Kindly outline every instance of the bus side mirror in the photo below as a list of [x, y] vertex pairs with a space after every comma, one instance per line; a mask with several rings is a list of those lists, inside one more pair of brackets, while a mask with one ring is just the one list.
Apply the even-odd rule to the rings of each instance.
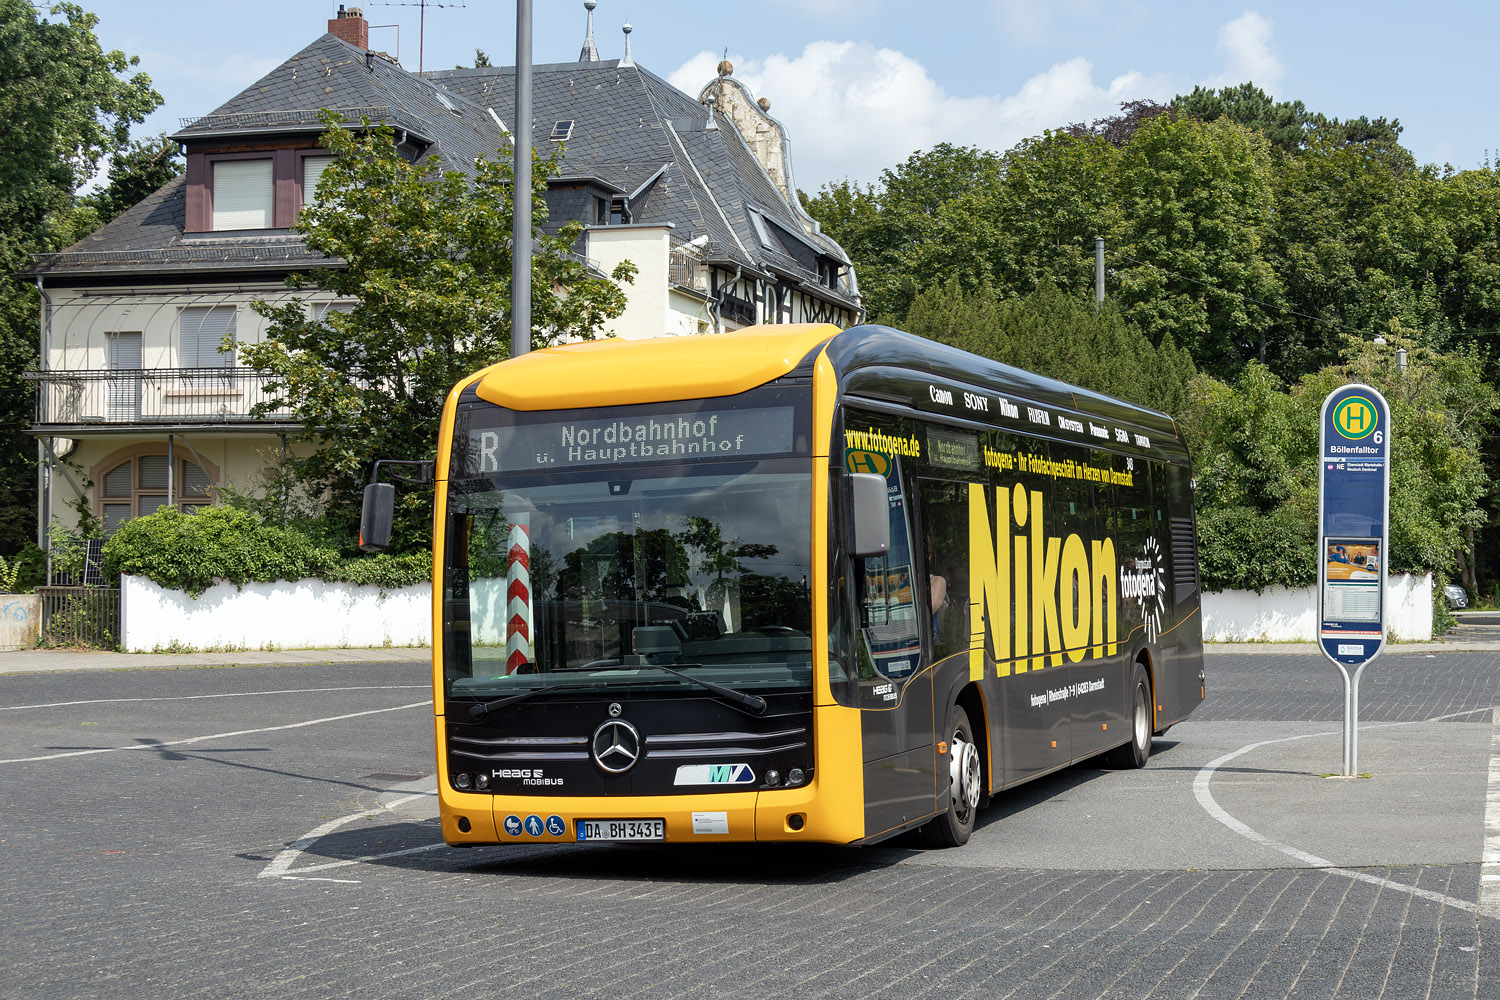
[[846, 478], [850, 496], [851, 555], [860, 558], [884, 556], [889, 550], [891, 541], [890, 514], [887, 480], [882, 475], [867, 473], [851, 473]]
[[394, 516], [395, 485], [390, 483], [371, 483], [364, 488], [359, 539], [359, 547], [366, 552], [382, 551], [390, 545]]

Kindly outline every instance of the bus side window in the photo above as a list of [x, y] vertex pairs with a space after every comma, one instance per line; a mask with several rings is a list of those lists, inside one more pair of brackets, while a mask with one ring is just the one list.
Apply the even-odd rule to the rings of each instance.
[[[894, 459], [887, 475], [892, 544], [887, 554], [877, 558], [853, 559], [862, 641], [857, 653], [858, 674], [861, 681], [887, 681], [900, 683], [919, 669], [922, 642], [918, 619], [909, 497], [899, 459]], [[876, 685], [884, 687], [881, 697], [896, 690], [888, 685]]]
[[971, 630], [968, 588], [968, 485], [964, 483], [923, 479], [919, 483], [923, 532], [923, 566], [935, 661], [968, 650]]

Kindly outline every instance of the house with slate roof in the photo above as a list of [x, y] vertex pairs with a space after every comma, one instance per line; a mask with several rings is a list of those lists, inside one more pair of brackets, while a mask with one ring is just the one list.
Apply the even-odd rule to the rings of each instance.
[[[65, 252], [38, 256], [27, 274], [42, 292], [37, 409], [42, 521], [71, 523], [78, 498], [111, 530], [166, 503], [190, 511], [211, 501], [214, 484], [250, 485], [284, 459], [296, 424], [289, 413], [249, 414], [264, 397], [264, 379], [220, 345], [257, 342], [266, 331], [252, 301], [285, 302], [288, 273], [339, 264], [316, 254], [289, 228], [331, 157], [319, 144], [321, 109], [390, 126], [401, 149], [413, 159], [436, 155], [442, 169], [473, 173], [476, 159], [508, 150], [514, 117], [514, 68], [498, 67], [415, 74], [368, 46], [368, 24], [358, 8], [340, 9], [327, 32], [209, 115], [185, 121], [175, 136], [187, 160], [185, 173]], [[564, 143], [563, 172], [548, 181], [549, 229], [577, 219], [586, 225], [574, 250], [602, 275], [628, 259], [640, 269], [625, 311], [606, 331], [625, 338], [710, 334], [754, 324], [820, 321], [851, 326], [862, 314], [849, 257], [800, 208], [792, 182], [785, 129], [721, 66], [721, 75], [692, 98], [632, 61], [626, 29], [624, 58], [599, 60], [590, 11], [587, 38], [579, 61], [533, 67], [533, 144]], [[315, 316], [344, 305], [303, 291]]]

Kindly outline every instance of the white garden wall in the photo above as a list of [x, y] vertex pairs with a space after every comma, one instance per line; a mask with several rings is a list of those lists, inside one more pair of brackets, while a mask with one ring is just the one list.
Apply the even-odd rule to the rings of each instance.
[[271, 583], [248, 583], [241, 590], [228, 583], [216, 584], [198, 598], [163, 588], [143, 577], [124, 575], [121, 579], [121, 646], [129, 652], [186, 647], [197, 649], [327, 648], [430, 645], [431, 639], [431, 587], [429, 582], [383, 592], [375, 585], [332, 584], [314, 580]]
[[[331, 584], [314, 581], [247, 584], [239, 591], [231, 584], [217, 584], [198, 599], [159, 586], [144, 578], [126, 575], [121, 582], [122, 649], [137, 653], [183, 646], [200, 649], [323, 648], [429, 645], [431, 641], [431, 588], [425, 583], [384, 593], [374, 585]], [[1261, 593], [1233, 591], [1202, 594], [1203, 639], [1210, 642], [1261, 641], [1316, 641], [1316, 595], [1313, 587], [1291, 589], [1274, 586]], [[1411, 641], [1431, 640], [1432, 576], [1394, 573], [1387, 582], [1387, 614], [1389, 629], [1396, 639]], [[498, 606], [503, 581], [498, 581], [478, 604], [492, 609], [475, 617], [482, 632], [487, 621], [501, 621]]]
[[[1302, 588], [1271, 587], [1262, 592], [1230, 591], [1202, 594], [1203, 637], [1205, 641], [1227, 642], [1242, 641], [1298, 641], [1315, 642], [1317, 638], [1317, 612], [1316, 587]], [[1433, 577], [1429, 574], [1393, 574], [1388, 577], [1386, 592], [1387, 629], [1397, 640], [1424, 641], [1432, 639]]]

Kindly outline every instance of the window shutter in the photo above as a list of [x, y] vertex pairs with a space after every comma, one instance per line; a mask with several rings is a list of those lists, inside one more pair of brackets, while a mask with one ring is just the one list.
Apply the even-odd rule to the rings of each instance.
[[219, 161], [213, 164], [213, 227], [214, 231], [271, 228], [273, 217], [273, 161], [269, 159]]
[[108, 472], [104, 477], [104, 488], [103, 497], [130, 497], [132, 493], [132, 466], [131, 462], [125, 462]]
[[207, 497], [209, 488], [212, 484], [206, 472], [194, 462], [183, 460], [182, 478], [180, 494], [182, 498]]
[[304, 205], [312, 203], [315, 199], [317, 186], [324, 170], [333, 160], [333, 156], [308, 156], [303, 158], [302, 201]]
[[103, 530], [106, 535], [112, 535], [119, 526], [132, 517], [132, 505], [129, 501], [120, 503], [103, 503]]
[[[165, 490], [167, 486], [168, 470], [167, 458], [164, 454], [154, 456], [142, 456], [139, 460], [139, 466], [140, 488], [145, 489], [158, 489]], [[148, 510], [143, 509], [143, 513], [153, 512], [155, 508], [153, 507]]]
[[234, 353], [219, 350], [226, 336], [233, 337], [236, 331], [237, 307], [236, 306], [185, 307], [179, 313], [179, 366], [186, 368], [230, 368], [236, 365]]

